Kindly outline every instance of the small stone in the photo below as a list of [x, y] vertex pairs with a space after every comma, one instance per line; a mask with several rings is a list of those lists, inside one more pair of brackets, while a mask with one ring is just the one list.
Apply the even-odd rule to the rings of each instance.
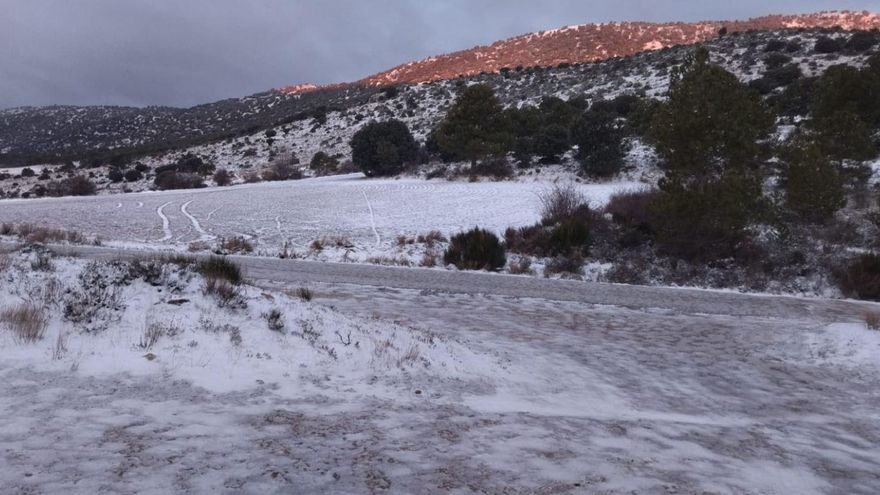
[[144, 356], [148, 361], [153, 361], [158, 358], [157, 357], [156, 355], [152, 353], [149, 353]]

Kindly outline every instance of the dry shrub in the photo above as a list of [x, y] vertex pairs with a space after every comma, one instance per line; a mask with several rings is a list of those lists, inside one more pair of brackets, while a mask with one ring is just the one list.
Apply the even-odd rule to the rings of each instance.
[[2, 273], [8, 269], [9, 269], [12, 264], [12, 257], [4, 253], [0, 253], [0, 273]]
[[24, 343], [33, 343], [42, 339], [48, 324], [48, 318], [43, 309], [30, 302], [25, 302], [0, 312], [0, 320], [13, 334], [18, 341]]
[[545, 277], [554, 274], [562, 274], [583, 275], [583, 265], [584, 261], [583, 257], [576, 253], [574, 253], [567, 255], [562, 255], [549, 259], [545, 267]]
[[293, 293], [294, 296], [304, 301], [308, 302], [312, 300], [314, 296], [313, 291], [308, 288], [302, 287], [303, 288], [296, 289]]
[[262, 315], [267, 322], [268, 327], [271, 331], [282, 332], [285, 326], [284, 317], [283, 313], [278, 309], [273, 309], [268, 312]]
[[194, 252], [207, 251], [211, 249], [210, 244], [204, 241], [193, 241], [187, 247], [188, 252]]
[[436, 230], [432, 230], [426, 234], [417, 236], [417, 242], [425, 245], [430, 248], [431, 247], [438, 243], [444, 243], [449, 241], [441, 232]]
[[411, 262], [405, 257], [401, 256], [397, 258], [393, 258], [388, 256], [375, 256], [367, 259], [367, 263], [386, 266], [404, 266], [408, 267], [411, 266]]
[[349, 249], [355, 247], [349, 238], [342, 236], [326, 236], [319, 239], [314, 240], [309, 247], [314, 251], [319, 252], [328, 247], [342, 248]]
[[59, 229], [53, 229], [28, 223], [20, 224], [16, 224], [4, 223], [0, 228], [0, 235], [14, 236], [30, 244], [36, 243], [63, 242], [74, 244], [85, 244], [90, 243], [82, 233], [75, 231]]
[[656, 190], [651, 189], [647, 190], [628, 191], [617, 193], [612, 196], [604, 210], [611, 215], [614, 222], [619, 224], [636, 227], [644, 225], [650, 225], [650, 206], [657, 198], [660, 193]]
[[248, 184], [258, 183], [262, 181], [262, 180], [258, 172], [254, 171], [244, 173], [243, 177], [243, 181]]
[[224, 279], [213, 277], [205, 277], [205, 281], [203, 287], [203, 293], [214, 297], [217, 302], [218, 307], [225, 308], [242, 308], [246, 307], [246, 303], [238, 285], [235, 285]]
[[553, 225], [564, 219], [575, 217], [586, 204], [586, 199], [571, 182], [564, 184], [557, 184], [551, 189], [540, 194], [542, 224], [546, 225]]
[[532, 262], [530, 257], [522, 257], [521, 258], [510, 261], [508, 268], [509, 273], [516, 275], [530, 275], [535, 274], [531, 267]]
[[873, 312], [865, 314], [865, 322], [868, 329], [876, 331], [880, 331], [880, 313]]
[[429, 250], [423, 256], [420, 262], [420, 267], [430, 268], [437, 267], [439, 255], [436, 252]]
[[223, 257], [217, 257], [213, 256], [200, 262], [197, 267], [197, 271], [206, 279], [215, 279], [225, 281], [233, 285], [241, 285], [243, 277], [240, 267], [235, 263]]
[[227, 253], [251, 253], [254, 251], [254, 247], [252, 243], [242, 236], [237, 236], [233, 237], [220, 239], [220, 250]]

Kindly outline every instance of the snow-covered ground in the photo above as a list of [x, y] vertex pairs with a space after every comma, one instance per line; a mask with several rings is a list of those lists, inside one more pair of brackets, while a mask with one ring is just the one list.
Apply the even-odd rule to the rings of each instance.
[[[552, 185], [545, 181], [463, 182], [411, 179], [366, 179], [359, 174], [297, 181], [251, 184], [227, 188], [143, 193], [97, 197], [0, 201], [0, 222], [24, 223], [31, 222], [47, 227], [79, 231], [91, 237], [100, 237], [108, 245], [185, 250], [196, 241], [213, 248], [221, 238], [241, 236], [253, 242], [259, 254], [277, 256], [287, 246], [290, 255], [325, 260], [365, 261], [379, 257], [398, 258], [402, 256], [417, 263], [425, 252], [408, 245], [398, 246], [398, 237], [415, 238], [436, 229], [446, 236], [478, 226], [503, 234], [505, 228], [526, 226], [540, 220], [540, 198]], [[579, 188], [594, 206], [602, 206], [614, 192], [645, 187], [639, 182], [615, 182], [606, 184], [578, 184]], [[327, 249], [317, 252], [311, 248], [313, 240], [328, 239]]]
[[[219, 308], [215, 297], [203, 294], [203, 280], [193, 272], [168, 264], [157, 276], [120, 281], [118, 304], [102, 308], [89, 322], [74, 323], [63, 317], [65, 303], [93, 277], [117, 281], [130, 267], [58, 258], [33, 271], [39, 253], [5, 255], [0, 262], [0, 312], [29, 300], [47, 310], [48, 328], [43, 339], [30, 345], [12, 337], [8, 324], [0, 325], [0, 482], [3, 493], [469, 493], [876, 493], [880, 483], [880, 391], [880, 332], [866, 329], [859, 305], [849, 315], [780, 311], [769, 317], [736, 317], [634, 307], [626, 308], [547, 300], [340, 285], [314, 285], [311, 303], [281, 291], [244, 286], [238, 303]], [[145, 330], [158, 326], [166, 330], [152, 346], [144, 346]], [[278, 309], [285, 327], [272, 331], [264, 315]]]

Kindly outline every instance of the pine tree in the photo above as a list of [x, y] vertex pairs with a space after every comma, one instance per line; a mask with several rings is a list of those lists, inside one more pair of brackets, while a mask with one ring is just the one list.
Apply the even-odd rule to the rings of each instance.
[[462, 91], [433, 135], [437, 146], [444, 156], [452, 160], [466, 160], [474, 163], [478, 160], [489, 157], [502, 155], [510, 149], [513, 142], [513, 137], [501, 105], [490, 86], [480, 84], [467, 87]]
[[785, 179], [785, 197], [787, 207], [808, 222], [821, 223], [832, 217], [834, 213], [845, 205], [845, 193], [842, 178], [837, 168], [825, 155], [820, 147], [814, 143], [803, 148], [798, 147], [792, 151]]

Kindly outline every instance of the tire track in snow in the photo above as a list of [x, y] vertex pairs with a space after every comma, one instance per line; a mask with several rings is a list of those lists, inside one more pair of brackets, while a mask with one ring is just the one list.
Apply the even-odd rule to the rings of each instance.
[[374, 213], [370, 202], [367, 197], [366, 192], [362, 190], [361, 191], [369, 209], [371, 226], [373, 232], [376, 238], [376, 244], [377, 246], [381, 245], [381, 238], [376, 228], [375, 219]]
[[201, 240], [207, 240], [216, 238], [217, 237], [212, 235], [205, 231], [199, 222], [193, 215], [188, 212], [187, 208], [194, 200], [190, 200], [182, 205], [180, 210], [183, 215], [187, 217], [195, 229], [200, 235]]
[[158, 240], [158, 242], [166, 242], [172, 239], [172, 231], [170, 227], [170, 222], [168, 218], [164, 213], [164, 208], [173, 203], [171, 202], [167, 202], [157, 208], [156, 212], [162, 221], [162, 226], [164, 234], [163, 238]]

